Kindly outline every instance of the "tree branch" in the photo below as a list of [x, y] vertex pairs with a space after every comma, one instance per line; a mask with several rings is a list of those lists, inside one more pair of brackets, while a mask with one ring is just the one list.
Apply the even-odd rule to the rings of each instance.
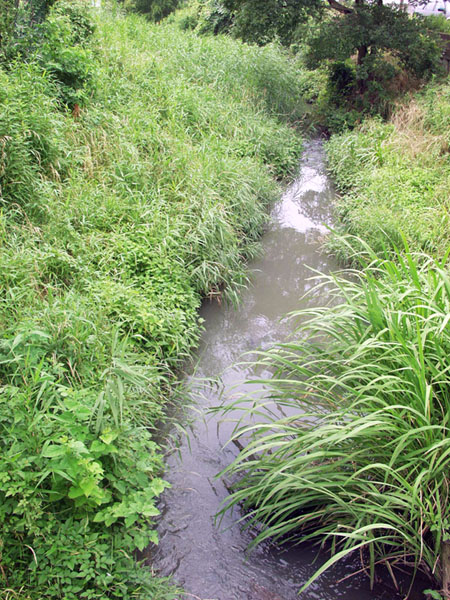
[[346, 6], [345, 6], [336, 0], [327, 0], [330, 7], [344, 14], [349, 14], [353, 12], [353, 9]]

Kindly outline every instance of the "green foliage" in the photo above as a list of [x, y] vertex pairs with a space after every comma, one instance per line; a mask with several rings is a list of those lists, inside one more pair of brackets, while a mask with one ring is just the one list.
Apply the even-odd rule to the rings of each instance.
[[220, 0], [209, 0], [200, 4], [199, 4], [197, 9], [198, 13], [198, 32], [202, 34], [212, 34], [216, 35], [220, 33], [229, 33], [231, 26], [233, 23], [233, 12], [226, 8]]
[[[379, 114], [388, 117], [394, 99], [409, 87], [417, 87], [417, 82], [428, 78], [439, 70], [440, 46], [437, 40], [427, 32], [422, 22], [411, 18], [404, 12], [391, 7], [374, 4], [355, 5], [353, 12], [324, 20], [308, 37], [307, 65], [312, 68], [329, 64], [328, 96], [322, 110], [325, 117], [325, 124], [332, 131], [341, 131], [340, 121], [344, 116], [343, 123], [351, 125], [354, 119], [345, 117], [343, 113], [357, 111], [365, 115]], [[353, 68], [350, 62], [350, 56], [357, 56], [357, 64]], [[345, 81], [341, 80], [345, 71]]]
[[72, 45], [81, 45], [89, 43], [95, 31], [95, 24], [88, 5], [84, 0], [58, 0], [51, 11], [51, 16], [65, 17], [70, 25], [68, 42]]
[[5, 58], [5, 53], [14, 34], [15, 24], [18, 10], [17, 9], [15, 0], [0, 0], [0, 60]]
[[286, 2], [282, 0], [270, 0], [262, 2], [258, 0], [223, 0], [223, 6], [230, 11], [233, 16], [233, 34], [250, 42], [262, 44], [278, 39], [284, 44], [289, 46], [294, 40], [294, 35], [299, 25], [306, 22], [311, 15], [321, 15], [323, 6], [322, 0], [311, 0], [307, 2]]
[[18, 48], [27, 55], [31, 45], [35, 42], [34, 37], [39, 29], [39, 25], [46, 17], [50, 8], [53, 4], [55, 0], [27, 0], [25, 3], [18, 0], [1, 0], [0, 5], [0, 62], [6, 62], [10, 61], [12, 57], [17, 56]]
[[450, 141], [448, 133], [449, 113], [449, 86], [446, 84], [438, 88], [432, 87], [416, 101], [398, 108], [390, 123], [386, 124], [378, 120], [367, 121], [357, 130], [332, 137], [327, 147], [330, 167], [342, 195], [337, 204], [337, 213], [345, 229], [367, 240], [375, 249], [380, 250], [386, 245], [400, 244], [400, 230], [405, 234], [411, 246], [416, 249], [422, 249], [443, 255], [450, 243], [447, 208], [449, 180], [448, 176], [449, 158], [447, 149]]
[[365, 270], [318, 278], [316, 291], [325, 289], [331, 302], [327, 307], [306, 309], [291, 316], [297, 324], [291, 340], [261, 354], [258, 363], [262, 371], [274, 373], [270, 379], [261, 382], [265, 392], [236, 402], [226, 413], [237, 409], [243, 422], [250, 413], [251, 424], [242, 424], [233, 436], [250, 442], [226, 472], [240, 478], [225, 510], [240, 502], [250, 511], [250, 524], [257, 523], [260, 530], [254, 545], [270, 537], [317, 541], [331, 550], [332, 557], [319, 568], [303, 589], [335, 562], [357, 550], [373, 584], [378, 564], [407, 565], [424, 572], [439, 585], [441, 543], [449, 529], [448, 476], [450, 454], [448, 356], [450, 345], [450, 283], [445, 256], [441, 262], [425, 255], [412, 255], [407, 247], [392, 260], [385, 255], [377, 256], [362, 240], [341, 240], [353, 255], [357, 246], [364, 249], [356, 258]]
[[[318, 107], [314, 112], [314, 119], [329, 130], [336, 131], [353, 126], [366, 115], [379, 114], [388, 117], [394, 99], [407, 89], [418, 87], [418, 81], [430, 78], [433, 73], [441, 72], [440, 62], [441, 44], [419, 19], [411, 19], [407, 13], [395, 7], [372, 2], [356, 2], [340, 9], [344, 11], [324, 11], [327, 2], [321, 0], [286, 2], [279, 0], [264, 2], [260, 0], [207, 0], [201, 4], [197, 1], [199, 23], [196, 28], [203, 33], [218, 33], [225, 32], [249, 42], [263, 45], [277, 40], [295, 52], [301, 51], [308, 70], [329, 67], [330, 71], [328, 91], [321, 93]], [[338, 70], [343, 77], [346, 63], [346, 80], [337, 81]], [[357, 66], [353, 74], [350, 62], [356, 57]]]
[[188, 30], [194, 30], [198, 26], [199, 22], [200, 4], [198, 0], [196, 0], [188, 3], [187, 5], [180, 8], [176, 11], [167, 17], [167, 22], [176, 24], [179, 28], [185, 31]]
[[[205, 294], [237, 300], [239, 290], [247, 281], [244, 259], [254, 256], [270, 203], [278, 192], [272, 176], [283, 176], [295, 166], [302, 146], [296, 132], [282, 121], [302, 118], [302, 103], [293, 66], [278, 48], [249, 48], [231, 39], [203, 39], [169, 25], [151, 26], [143, 17], [99, 14], [94, 32], [90, 15], [76, 5], [58, 3], [35, 33], [40, 42], [26, 58], [0, 69], [0, 171], [1, 183], [0, 244], [0, 458], [0, 583], [31, 600], [120, 599], [167, 600], [178, 595], [148, 569], [135, 566], [134, 552], [157, 540], [153, 526], [156, 500], [166, 485], [161, 479], [162, 459], [150, 432], [164, 417], [174, 374], [198, 342], [201, 326], [197, 309]], [[83, 100], [78, 118], [60, 106]]]
[[354, 93], [356, 89], [356, 70], [354, 65], [350, 61], [342, 62], [337, 61], [331, 64], [328, 81], [328, 89], [331, 101], [336, 105], [340, 102], [346, 99]]
[[418, 15], [415, 17], [422, 20], [425, 27], [429, 30], [450, 34], [450, 21], [443, 15], [431, 15], [423, 18]]
[[37, 51], [39, 62], [57, 85], [58, 97], [62, 104], [72, 107], [76, 104], [84, 104], [94, 91], [95, 63], [93, 52], [90, 46], [90, 39], [94, 31], [94, 26], [86, 5], [83, 1], [75, 2], [59, 0], [51, 10], [47, 18], [40, 28], [40, 34], [39, 47]]
[[28, 22], [23, 14], [19, 11], [16, 21], [16, 34], [12, 36], [4, 52], [4, 68], [8, 70], [16, 63], [23, 62], [36, 65], [46, 72], [51, 80], [56, 84], [53, 93], [62, 105], [72, 108], [75, 104], [84, 104], [93, 93], [95, 88], [94, 84], [96, 64], [92, 39], [95, 27], [87, 3], [82, 0], [60, 0], [52, 7], [46, 6], [44, 22]]
[[177, 9], [180, 3], [180, 0], [125, 0], [124, 4], [127, 9], [136, 12], [146, 15], [150, 20], [159, 22]]
[[[54, 181], [64, 175], [68, 145], [64, 135], [69, 126], [56, 111], [56, 104], [53, 98], [56, 94], [55, 88], [52, 84], [36, 65], [17, 64], [11, 72], [7, 73], [0, 68], [1, 95], [0, 110], [0, 167], [1, 183], [0, 196], [2, 204], [37, 205], [42, 201]], [[46, 181], [40, 178], [40, 174], [46, 174]]]
[[[131, 407], [122, 406], [120, 411], [115, 410], [112, 402], [119, 399], [118, 385], [126, 392], [126, 385], [138, 385], [142, 393], [150, 381], [142, 372], [117, 364], [109, 376], [103, 378], [104, 389], [99, 392], [69, 387], [62, 377], [64, 368], [51, 357], [52, 338], [46, 331], [28, 330], [12, 339], [2, 339], [1, 350], [2, 380], [11, 382], [2, 388], [0, 405], [1, 455], [0, 485], [2, 537], [5, 542], [2, 552], [2, 565], [10, 586], [19, 588], [24, 582], [23, 575], [28, 571], [27, 584], [35, 594], [45, 593], [46, 597], [103, 598], [107, 588], [110, 597], [127, 598], [132, 589], [127, 571], [134, 571], [133, 561], [128, 555], [137, 547], [142, 548], [156, 537], [149, 527], [151, 518], [158, 514], [154, 501], [166, 485], [157, 476], [161, 466], [154, 442], [146, 431], [132, 426], [126, 416]], [[108, 400], [99, 419], [100, 397]]]

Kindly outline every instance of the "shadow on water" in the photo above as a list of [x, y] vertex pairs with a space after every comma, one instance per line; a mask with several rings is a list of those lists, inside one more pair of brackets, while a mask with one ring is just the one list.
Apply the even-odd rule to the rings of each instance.
[[[294, 547], [263, 544], [248, 554], [247, 547], [255, 533], [244, 529], [239, 521], [244, 515], [228, 512], [219, 524], [214, 519], [228, 493], [226, 482], [216, 478], [217, 473], [231, 462], [238, 450], [226, 444], [233, 426], [220, 421], [220, 415], [206, 416], [208, 407], [218, 405], [220, 392], [217, 386], [196, 386], [192, 381], [200, 413], [191, 425], [189, 439], [181, 439], [178, 451], [169, 456], [167, 478], [172, 485], [160, 502], [161, 517], [159, 525], [160, 544], [151, 558], [152, 564], [162, 575], [173, 575], [174, 581], [186, 590], [185, 598], [208, 600], [295, 600], [299, 589], [327, 557], [317, 557], [317, 548], [305, 544]], [[265, 374], [253, 372], [249, 362], [239, 362], [242, 354], [286, 340], [292, 326], [284, 316], [291, 311], [327, 301], [325, 288], [321, 288], [320, 297], [309, 294], [306, 300], [302, 296], [312, 287], [311, 268], [325, 272], [339, 269], [333, 259], [319, 251], [326, 224], [330, 224], [334, 190], [325, 172], [323, 151], [320, 141], [314, 140], [306, 144], [299, 177], [287, 190], [273, 211], [270, 227], [263, 238], [264, 255], [253, 263], [252, 286], [244, 292], [240, 309], [205, 302], [202, 308], [205, 330], [200, 347], [197, 377], [206, 380], [221, 378], [222, 398], [231, 403], [238, 396], [252, 391], [252, 385], [243, 383], [248, 378]], [[381, 584], [371, 592], [366, 576], [358, 575], [345, 579], [357, 569], [357, 564], [342, 563], [324, 573], [301, 597], [305, 600], [395, 600], [397, 596]]]

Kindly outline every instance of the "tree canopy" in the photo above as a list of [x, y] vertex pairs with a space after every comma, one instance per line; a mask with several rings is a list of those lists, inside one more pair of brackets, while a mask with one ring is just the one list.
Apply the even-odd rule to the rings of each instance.
[[[399, 67], [420, 78], [432, 73], [436, 68], [440, 52], [437, 40], [427, 34], [424, 25], [417, 19], [412, 18], [399, 6], [383, 4], [382, 0], [211, 0], [217, 13], [219, 5], [228, 12], [231, 33], [251, 43], [265, 44], [275, 39], [288, 46], [297, 41], [301, 33], [308, 46], [307, 58], [312, 67], [327, 61], [344, 61], [355, 55], [357, 64], [355, 76], [360, 92], [364, 92], [368, 81], [376, 79], [376, 72], [385, 79]], [[313, 22], [313, 26], [305, 28], [305, 23]]]

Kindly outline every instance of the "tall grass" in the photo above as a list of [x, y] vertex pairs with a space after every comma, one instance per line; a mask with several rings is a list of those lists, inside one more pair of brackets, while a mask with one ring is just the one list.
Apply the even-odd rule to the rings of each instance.
[[386, 243], [391, 246], [401, 244], [401, 231], [405, 234], [411, 247], [416, 250], [443, 255], [450, 244], [448, 213], [449, 167], [449, 112], [450, 86], [446, 83], [439, 86], [433, 85], [421, 94], [399, 106], [388, 123], [377, 120], [366, 121], [359, 129], [332, 137], [327, 147], [330, 167], [342, 195], [337, 204], [337, 213], [344, 229], [370, 242], [373, 248], [381, 250]]
[[[290, 317], [297, 324], [291, 340], [259, 355], [259, 363], [273, 371], [273, 378], [262, 382], [269, 391], [249, 409], [256, 423], [238, 426], [235, 436], [251, 440], [227, 471], [239, 478], [225, 510], [241, 502], [249, 512], [252, 522], [263, 526], [254, 544], [270, 537], [300, 541], [315, 540], [332, 553], [330, 558], [302, 589], [335, 562], [357, 551], [373, 585], [378, 566], [387, 565], [395, 583], [395, 567], [406, 565], [425, 573], [440, 586], [442, 573], [441, 548], [449, 534], [450, 394], [449, 357], [450, 343], [450, 278], [446, 267], [447, 256], [440, 260], [406, 251], [396, 253], [395, 260], [378, 256], [360, 240], [356, 242], [366, 250], [358, 260], [366, 265], [363, 271], [317, 277], [317, 286], [329, 295], [329, 306], [301, 310]], [[275, 417], [273, 407], [282, 406], [286, 417]], [[347, 241], [349, 252], [356, 245]], [[236, 404], [224, 410], [234, 411]]]
[[[287, 58], [275, 49], [260, 52], [233, 41], [204, 41], [168, 25], [154, 26], [137, 16], [124, 17], [104, 11], [98, 15], [95, 35], [83, 2], [82, 13], [58, 14], [59, 1], [40, 30], [45, 42], [27, 55], [27, 61], [0, 66], [0, 326], [0, 583], [4, 588], [34, 599], [174, 598], [178, 593], [132, 560], [134, 551], [158, 540], [152, 522], [157, 513], [156, 498], [163, 490], [161, 453], [150, 432], [164, 415], [175, 374], [196, 345], [202, 326], [197, 311], [203, 295], [224, 296], [234, 302], [247, 279], [245, 261], [257, 251], [257, 241], [278, 188], [273, 178], [287, 174], [296, 163], [302, 145], [297, 133], [282, 120], [295, 119], [293, 103], [283, 112], [277, 103], [289, 95], [293, 72]], [[80, 25], [88, 24], [89, 42], [76, 33]]]

